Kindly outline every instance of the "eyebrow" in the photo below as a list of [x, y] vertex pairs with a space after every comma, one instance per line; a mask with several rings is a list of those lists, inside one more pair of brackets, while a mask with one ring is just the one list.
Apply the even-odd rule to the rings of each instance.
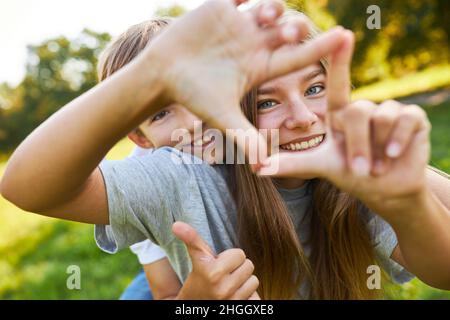
[[[302, 81], [306, 82], [311, 80], [320, 75], [324, 75], [326, 74], [324, 69], [320, 67], [320, 68], [314, 70], [308, 74], [303, 77], [302, 76]], [[276, 92], [276, 88], [274, 87], [268, 87], [264, 88], [258, 88], [257, 90], [257, 94], [259, 95], [263, 95], [267, 94], [268, 95], [272, 94]]]
[[321, 67], [315, 70], [314, 70], [305, 76], [303, 77], [303, 81], [309, 81], [313, 79], [319, 75], [325, 75], [325, 70]]

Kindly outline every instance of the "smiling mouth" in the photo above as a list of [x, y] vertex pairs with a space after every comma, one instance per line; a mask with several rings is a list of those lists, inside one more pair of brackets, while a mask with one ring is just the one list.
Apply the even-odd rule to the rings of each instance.
[[303, 138], [298, 139], [286, 144], [280, 145], [280, 149], [290, 151], [302, 151], [314, 148], [318, 146], [323, 142], [325, 138], [325, 134], [321, 134], [319, 135]]

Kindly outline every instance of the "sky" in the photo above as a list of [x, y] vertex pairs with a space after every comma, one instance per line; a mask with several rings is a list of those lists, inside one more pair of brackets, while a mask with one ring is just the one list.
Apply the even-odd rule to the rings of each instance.
[[166, 7], [177, 3], [188, 9], [193, 9], [205, 1], [202, 0], [99, 0], [0, 0], [0, 82], [7, 82], [12, 85], [18, 84], [24, 76], [26, 59], [26, 45], [31, 44], [37, 44], [47, 39], [63, 35], [70, 38], [76, 37], [85, 27], [100, 32], [107, 32], [115, 36], [122, 32], [132, 25], [150, 18], [157, 8]]

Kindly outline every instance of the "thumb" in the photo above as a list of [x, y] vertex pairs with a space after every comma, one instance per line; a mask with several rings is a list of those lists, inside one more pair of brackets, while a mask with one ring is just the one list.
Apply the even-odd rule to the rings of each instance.
[[290, 153], [284, 152], [275, 154], [264, 161], [263, 165], [257, 173], [262, 176], [296, 177], [294, 178], [309, 179], [316, 178], [322, 176], [326, 165], [323, 157], [319, 156], [317, 152], [312, 151], [308, 152], [305, 151], [301, 153]]
[[261, 299], [258, 293], [255, 291], [249, 298], [248, 300], [261, 300]]
[[327, 83], [327, 90], [328, 110], [333, 111], [341, 109], [348, 105], [350, 101], [351, 86], [350, 75], [350, 71], [355, 40], [352, 31], [346, 30], [343, 34], [343, 41], [338, 49], [336, 49], [330, 57], [330, 62], [328, 70]]
[[210, 247], [201, 237], [193, 227], [183, 222], [177, 221], [172, 225], [172, 231], [176, 237], [180, 240], [184, 242], [187, 247], [190, 256], [193, 261], [198, 259], [205, 260], [211, 260], [216, 259], [212, 249]]
[[234, 114], [224, 118], [222, 121], [221, 125], [225, 131], [228, 141], [233, 141], [237, 147], [236, 163], [239, 164], [248, 163], [255, 172], [267, 157], [267, 140], [247, 119], [241, 111], [239, 114]]

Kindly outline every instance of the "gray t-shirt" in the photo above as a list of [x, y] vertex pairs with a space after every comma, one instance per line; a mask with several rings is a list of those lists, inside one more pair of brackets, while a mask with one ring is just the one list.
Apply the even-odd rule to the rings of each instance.
[[[131, 158], [118, 161], [103, 161], [100, 166], [106, 184], [110, 221], [110, 226], [97, 225], [95, 229], [96, 244], [104, 251], [114, 253], [135, 243], [149, 239], [163, 248], [181, 281], [185, 280], [191, 269], [190, 259], [184, 244], [173, 235], [171, 228], [174, 221], [183, 221], [194, 227], [206, 242], [218, 253], [237, 246], [236, 229], [236, 211], [234, 201], [227, 185], [227, 177], [225, 165], [210, 166], [197, 158], [172, 148], [165, 147], [156, 150], [147, 156]], [[414, 277], [389, 257], [397, 244], [395, 233], [389, 225], [376, 214], [371, 214], [365, 219], [372, 238], [376, 255], [384, 270], [397, 282], [407, 282]], [[306, 213], [311, 202], [311, 189], [308, 183], [302, 187], [294, 190], [278, 189], [285, 201], [306, 254], [311, 251], [307, 241], [310, 231], [308, 218]]]

